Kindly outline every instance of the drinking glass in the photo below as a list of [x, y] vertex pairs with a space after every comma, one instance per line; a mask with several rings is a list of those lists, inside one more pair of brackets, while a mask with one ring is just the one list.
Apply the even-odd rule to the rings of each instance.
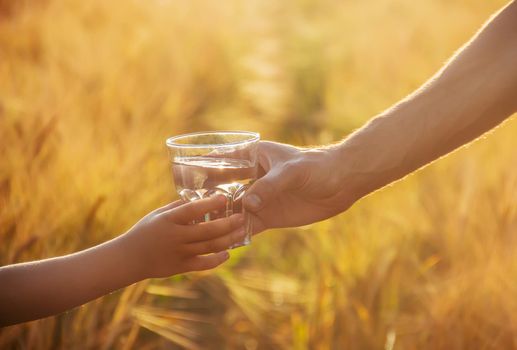
[[242, 206], [242, 199], [246, 190], [256, 178], [258, 165], [257, 158], [257, 148], [260, 137], [259, 133], [242, 131], [213, 131], [187, 134], [171, 137], [166, 140], [172, 167], [172, 172], [177, 192], [184, 201], [193, 201], [215, 195], [222, 194], [227, 198], [225, 211], [219, 212], [210, 212], [195, 222], [207, 221], [231, 215], [235, 213], [243, 213], [245, 217], [245, 229], [246, 235], [243, 241], [231, 246], [233, 248], [250, 244], [252, 231], [251, 219]]

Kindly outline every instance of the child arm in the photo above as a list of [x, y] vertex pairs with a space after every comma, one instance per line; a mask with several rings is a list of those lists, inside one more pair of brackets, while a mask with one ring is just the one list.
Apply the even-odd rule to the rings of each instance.
[[217, 266], [226, 260], [229, 255], [225, 250], [231, 245], [243, 239], [244, 231], [238, 228], [243, 225], [243, 219], [241, 214], [200, 224], [192, 225], [187, 224], [207, 213], [224, 207], [225, 198], [221, 196], [181, 205], [177, 202], [151, 212], [124, 234], [94, 247], [68, 255], [44, 260], [0, 267], [0, 326], [4, 326], [57, 314], [116, 290], [147, 278], [156, 277], [164, 277], [184, 272], [209, 269]]

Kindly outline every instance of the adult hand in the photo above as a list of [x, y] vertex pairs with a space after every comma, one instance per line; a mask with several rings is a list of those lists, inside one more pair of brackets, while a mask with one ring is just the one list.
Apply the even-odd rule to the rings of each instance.
[[259, 146], [259, 162], [265, 173], [248, 191], [244, 201], [245, 208], [251, 213], [255, 232], [270, 228], [302, 225], [325, 219], [347, 209], [358, 199], [404, 176], [467, 143], [493, 128], [517, 111], [517, 1], [513, 1], [500, 11], [441, 69], [422, 87], [360, 128], [337, 146], [325, 148], [305, 150], [290, 146], [271, 142], [262, 142]]
[[243, 203], [247, 211], [251, 214], [254, 234], [269, 228], [300, 226], [323, 220], [344, 211], [354, 203], [353, 197], [346, 192], [346, 186], [343, 182], [341, 173], [337, 169], [339, 162], [338, 155], [335, 149], [331, 148], [311, 149], [306, 150], [289, 145], [265, 141], [259, 143], [259, 164], [265, 175], [257, 180], [246, 193]]

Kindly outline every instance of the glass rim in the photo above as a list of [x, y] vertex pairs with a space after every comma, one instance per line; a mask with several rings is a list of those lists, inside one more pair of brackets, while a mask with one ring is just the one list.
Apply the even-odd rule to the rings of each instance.
[[[250, 144], [256, 142], [260, 140], [260, 135], [258, 132], [242, 131], [234, 131], [224, 130], [222, 131], [205, 131], [189, 133], [170, 137], [166, 139], [166, 144], [168, 147], [181, 148], [212, 148], [221, 147]], [[218, 135], [216, 134], [231, 135], [246, 135], [251, 137], [244, 140], [221, 143], [207, 144], [177, 143], [178, 140], [189, 137], [207, 135]]]

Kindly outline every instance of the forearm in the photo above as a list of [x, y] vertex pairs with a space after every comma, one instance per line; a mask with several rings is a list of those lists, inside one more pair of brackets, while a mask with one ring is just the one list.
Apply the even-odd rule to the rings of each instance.
[[343, 165], [342, 174], [349, 195], [359, 198], [387, 184], [400, 178], [481, 135], [497, 125], [517, 110], [517, 3], [513, 2], [496, 16], [434, 77], [419, 90], [377, 117], [344, 141], [336, 150]]
[[226, 206], [226, 196], [219, 195], [189, 203], [177, 201], [152, 211], [133, 226], [128, 232], [100, 245], [71, 255], [34, 262], [0, 267], [0, 327], [12, 324], [31, 320], [59, 313], [146, 278], [160, 278], [191, 271], [199, 271], [213, 268], [224, 262], [229, 256], [225, 249], [244, 239], [245, 231], [240, 229], [244, 223], [243, 215], [237, 214], [228, 217], [192, 225], [190, 222], [211, 212], [223, 210]]
[[137, 271], [132, 268], [126, 250], [121, 248], [121, 240], [115, 239], [98, 246], [70, 255], [34, 262], [13, 265], [0, 268], [0, 326], [17, 323], [56, 314], [82, 304], [137, 281], [140, 277]]

